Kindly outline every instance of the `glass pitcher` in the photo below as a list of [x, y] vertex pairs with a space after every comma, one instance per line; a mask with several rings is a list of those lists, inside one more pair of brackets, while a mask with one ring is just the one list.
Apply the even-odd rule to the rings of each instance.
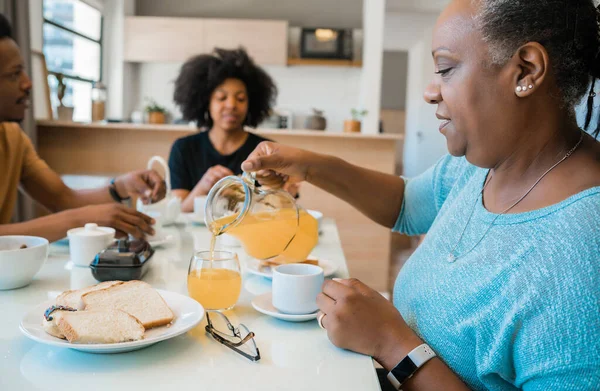
[[275, 258], [277, 263], [283, 263], [304, 262], [318, 241], [318, 223], [314, 218], [298, 205], [290, 194], [282, 190], [272, 190], [256, 186], [254, 174], [244, 173], [242, 177], [232, 176], [226, 177], [217, 182], [209, 192], [205, 208], [205, 221], [207, 226], [215, 236], [226, 233], [236, 237], [241, 243], [246, 253], [257, 259], [264, 260], [271, 260]]

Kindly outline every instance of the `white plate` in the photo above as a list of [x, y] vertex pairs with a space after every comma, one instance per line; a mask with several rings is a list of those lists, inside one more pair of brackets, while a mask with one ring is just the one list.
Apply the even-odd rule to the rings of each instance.
[[307, 314], [297, 315], [287, 314], [279, 312], [272, 304], [272, 293], [271, 292], [258, 296], [253, 299], [251, 303], [254, 309], [262, 313], [276, 318], [281, 320], [293, 322], [303, 322], [313, 320], [317, 318], [318, 311], [313, 313]]
[[194, 213], [183, 213], [184, 218], [190, 223], [196, 225], [205, 225], [205, 221], [203, 216], [200, 216]]
[[[265, 278], [272, 279], [272, 266], [262, 266], [259, 260], [251, 258], [246, 260], [246, 270], [250, 273], [256, 275], [261, 276]], [[324, 277], [330, 277], [335, 274], [338, 268], [332, 261], [319, 259], [319, 265], [324, 271]]]
[[147, 242], [153, 247], [159, 247], [169, 243], [173, 241], [174, 237], [173, 235], [165, 235], [167, 236], [156, 238], [152, 238], [154, 239]]
[[187, 296], [173, 292], [157, 290], [175, 314], [175, 318], [169, 327], [165, 326], [154, 328], [146, 331], [143, 339], [139, 341], [105, 344], [76, 344], [51, 336], [44, 331], [42, 324], [42, 318], [45, 310], [56, 303], [52, 300], [38, 305], [27, 313], [23, 318], [20, 325], [20, 329], [25, 336], [40, 343], [61, 348], [69, 348], [90, 353], [121, 353], [141, 349], [162, 341], [181, 335], [192, 329], [202, 321], [205, 312], [203, 307], [195, 300]]

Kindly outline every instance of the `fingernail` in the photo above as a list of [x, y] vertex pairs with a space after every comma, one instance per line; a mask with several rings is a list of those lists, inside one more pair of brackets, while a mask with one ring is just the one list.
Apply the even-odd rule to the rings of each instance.
[[340, 282], [344, 279], [338, 278], [333, 278], [332, 280], [338, 282]]
[[254, 168], [254, 163], [250, 162], [245, 162], [244, 165], [247, 171], [248, 170], [253, 170]]

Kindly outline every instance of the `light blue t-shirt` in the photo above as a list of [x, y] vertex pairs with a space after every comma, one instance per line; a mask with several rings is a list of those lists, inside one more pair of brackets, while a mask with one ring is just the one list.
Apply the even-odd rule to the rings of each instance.
[[[394, 230], [412, 235], [428, 233], [426, 239], [401, 270], [394, 287], [394, 303], [410, 327], [433, 348], [445, 363], [474, 390], [516, 390], [535, 391], [600, 390], [600, 187], [589, 189], [552, 206], [531, 212], [499, 216], [478, 245], [474, 247], [496, 216], [485, 209], [481, 199], [481, 190], [488, 171], [469, 164], [466, 159], [446, 156], [423, 175], [406, 181], [404, 204]], [[462, 254], [455, 262], [449, 262], [449, 253], [456, 244], [472, 212], [473, 216], [455, 253]]]

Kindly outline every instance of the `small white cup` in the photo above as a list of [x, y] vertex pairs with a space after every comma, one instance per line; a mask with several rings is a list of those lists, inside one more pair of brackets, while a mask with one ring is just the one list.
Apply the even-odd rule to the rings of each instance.
[[322, 228], [323, 214], [322, 212], [314, 210], [307, 210], [307, 213], [317, 220], [318, 226], [318, 232], [320, 233]]
[[107, 227], [98, 227], [98, 225], [93, 223], [88, 223], [84, 227], [72, 229], [67, 232], [69, 240], [69, 247], [71, 259], [75, 265], [88, 267], [98, 253], [108, 247], [114, 241], [115, 235], [115, 229]]
[[146, 215], [154, 219], [156, 223], [152, 227], [155, 231], [154, 235], [145, 237], [147, 241], [162, 240], [165, 235], [163, 228], [163, 224], [164, 218], [162, 212], [151, 211], [146, 213]]
[[219, 236], [219, 243], [221, 246], [228, 247], [241, 247], [241, 244], [239, 240], [235, 237], [231, 235], [227, 234], [223, 234]]
[[316, 298], [321, 291], [324, 280], [324, 276], [323, 269], [318, 266], [307, 264], [287, 264], [278, 266], [273, 270], [272, 297], [272, 305], [279, 311], [283, 313], [297, 315], [313, 313], [319, 309], [316, 303]]
[[205, 215], [205, 208], [208, 196], [199, 196], [194, 198], [194, 213], [198, 218], [203, 219], [204, 219]]

